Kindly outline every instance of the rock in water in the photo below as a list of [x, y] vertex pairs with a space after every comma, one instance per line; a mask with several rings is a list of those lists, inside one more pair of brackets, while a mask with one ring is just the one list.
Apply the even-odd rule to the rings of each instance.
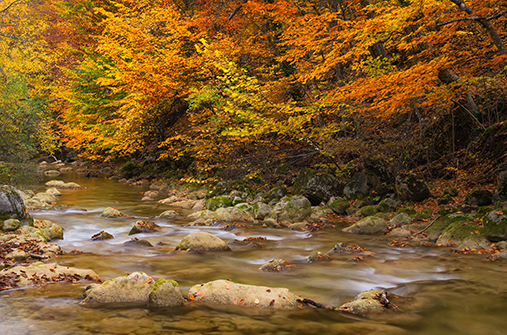
[[205, 232], [194, 232], [184, 237], [176, 247], [175, 250], [182, 250], [194, 252], [221, 251], [231, 251], [230, 247], [221, 239], [209, 233]]
[[257, 286], [241, 284], [225, 280], [218, 280], [207, 283], [195, 285], [189, 290], [189, 300], [194, 300], [200, 302], [204, 302], [212, 304], [245, 306], [256, 307], [265, 307], [277, 309], [292, 309], [301, 308], [302, 304], [297, 301], [300, 297], [290, 291], [286, 288], [273, 288], [262, 286]]

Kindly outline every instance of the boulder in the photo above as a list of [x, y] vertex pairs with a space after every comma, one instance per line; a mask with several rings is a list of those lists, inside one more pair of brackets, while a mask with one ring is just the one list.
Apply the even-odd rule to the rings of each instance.
[[414, 174], [407, 173], [405, 174], [400, 174], [396, 177], [395, 182], [396, 194], [400, 199], [405, 200], [413, 201], [417, 202], [425, 200], [432, 196], [428, 186], [421, 177]]
[[342, 242], [343, 243], [336, 243], [334, 247], [326, 253], [328, 254], [332, 254], [355, 253], [361, 253], [366, 252], [366, 250], [358, 245], [351, 244]]
[[182, 295], [177, 282], [173, 280], [159, 279], [154, 283], [153, 287], [148, 296], [148, 302], [151, 307], [168, 307], [179, 306], [183, 305], [185, 301]]
[[129, 232], [128, 235], [130, 235], [142, 233], [151, 233], [156, 232], [160, 230], [160, 226], [159, 226], [153, 222], [149, 221], [140, 220], [138, 221], [137, 221]]
[[342, 231], [347, 233], [364, 234], [383, 234], [389, 231], [389, 226], [385, 220], [378, 218], [369, 216], [357, 222], [351, 226], [343, 229]]
[[48, 170], [44, 172], [45, 175], [50, 176], [58, 176], [62, 173], [60, 171], [56, 170]]
[[40, 192], [42, 193], [37, 193], [32, 199], [38, 200], [43, 203], [48, 204], [52, 204], [57, 202], [57, 200], [56, 196], [45, 192]]
[[184, 237], [176, 247], [175, 250], [181, 250], [193, 252], [225, 251], [231, 251], [230, 247], [221, 239], [209, 233], [205, 232], [194, 232]]
[[32, 225], [33, 220], [29, 214], [23, 200], [20, 195], [14, 187], [3, 185], [5, 186], [0, 186], [0, 221], [4, 221], [10, 219], [16, 219], [20, 221], [24, 224]]
[[343, 186], [334, 176], [327, 173], [321, 173], [308, 168], [304, 168], [299, 173], [293, 185], [293, 191], [295, 194], [299, 194], [307, 198], [314, 206], [318, 205], [322, 202], [328, 202], [330, 198], [342, 195], [343, 190]]
[[342, 305], [337, 309], [340, 311], [362, 315], [393, 313], [401, 312], [397, 306], [393, 302], [397, 301], [400, 298], [388, 291], [374, 289], [363, 292], [356, 296], [353, 300]]
[[383, 200], [378, 204], [378, 209], [379, 211], [387, 213], [388, 212], [394, 212], [398, 206], [399, 205], [398, 202], [393, 199], [389, 198], [387, 198]]
[[301, 298], [286, 288], [274, 288], [262, 286], [257, 286], [241, 284], [226, 280], [217, 280], [210, 282], [196, 285], [190, 288], [189, 295], [189, 299], [198, 302], [203, 302], [211, 304], [226, 305], [233, 305], [255, 307], [260, 307], [278, 309], [298, 309], [302, 305], [297, 301]]
[[221, 221], [231, 222], [242, 221], [250, 221], [248, 222], [254, 221], [254, 219], [251, 214], [247, 211], [239, 208], [237, 207], [227, 207], [225, 208], [218, 208], [216, 211], [216, 220]]
[[111, 218], [122, 217], [127, 217], [127, 216], [118, 210], [112, 207], [108, 207], [104, 209], [101, 215], [103, 217]]
[[273, 214], [275, 218], [279, 221], [287, 221], [300, 222], [302, 221], [311, 214], [311, 205], [310, 201], [306, 198], [302, 196], [294, 196], [290, 197], [285, 197], [280, 200], [275, 206], [273, 210]]
[[[135, 272], [128, 275], [111, 279], [99, 285], [88, 286], [84, 294], [85, 298], [81, 302], [82, 304], [93, 303], [119, 303], [140, 302], [144, 302], [148, 303], [150, 299], [149, 297], [155, 286], [155, 280], [143, 272]], [[159, 282], [159, 285], [163, 285], [163, 282]]]
[[4, 221], [1, 227], [1, 230], [6, 231], [4, 232], [14, 231], [18, 229], [21, 225], [21, 222], [17, 219], [9, 219]]
[[390, 220], [390, 222], [389, 222], [392, 227], [400, 226], [410, 224], [412, 223], [412, 218], [408, 215], [405, 213], [399, 213]]
[[154, 246], [148, 241], [144, 239], [143, 239], [134, 238], [130, 240], [123, 243], [124, 246], [130, 247], [141, 248], [146, 247], [150, 248]]
[[227, 196], [222, 196], [220, 197], [215, 197], [208, 200], [206, 204], [206, 208], [209, 210], [214, 211], [218, 209], [219, 208], [223, 208], [227, 207], [232, 206], [233, 200], [233, 199]]
[[111, 239], [114, 239], [114, 236], [104, 231], [100, 231], [99, 233], [93, 235], [90, 240], [93, 241], [99, 241]]
[[54, 196], [61, 196], [61, 193], [57, 188], [53, 187], [52, 187], [48, 189], [47, 188], [46, 193]]
[[464, 203], [467, 205], [472, 206], [488, 206], [492, 204], [493, 202], [493, 193], [487, 190], [476, 190], [466, 195]]
[[328, 205], [331, 210], [337, 214], [342, 215], [346, 214], [346, 210], [350, 207], [350, 202], [342, 198], [331, 198], [328, 203]]
[[381, 187], [381, 183], [378, 177], [372, 174], [364, 172], [359, 172], [354, 175], [346, 184], [344, 188], [343, 193], [346, 197], [354, 199], [361, 199], [368, 196], [372, 194], [372, 192], [377, 190]]
[[80, 189], [81, 187], [80, 185], [74, 182], [70, 182], [66, 183], [64, 181], [58, 180], [52, 180], [47, 182], [44, 184], [48, 187], [54, 187], [58, 189]]
[[507, 200], [507, 170], [505, 170], [501, 172], [497, 178], [497, 183], [494, 196], [494, 200], [495, 202]]
[[20, 288], [24, 287], [50, 283], [72, 283], [81, 280], [100, 281], [100, 279], [94, 271], [86, 269], [80, 269], [54, 264], [45, 264], [40, 262], [27, 266], [18, 266], [0, 271], [0, 283], [5, 283], [8, 279], [10, 283], [9, 287], [0, 287], [0, 289], [15, 288]]
[[254, 219], [259, 220], [263, 220], [271, 216], [273, 209], [272, 207], [262, 202], [257, 202], [252, 205], [252, 210], [254, 218]]

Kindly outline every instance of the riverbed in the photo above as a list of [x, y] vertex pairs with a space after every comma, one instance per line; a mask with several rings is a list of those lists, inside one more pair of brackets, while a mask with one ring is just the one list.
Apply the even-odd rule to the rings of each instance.
[[[190, 227], [184, 216], [191, 212], [152, 201], [140, 201], [147, 188], [130, 186], [103, 178], [87, 178], [70, 173], [55, 179], [78, 182], [84, 189], [62, 191], [57, 210], [31, 212], [33, 218], [51, 220], [64, 228], [64, 240], [55, 242], [68, 254], [60, 255], [54, 260], [61, 265], [92, 269], [104, 280], [138, 271], [144, 272], [153, 277], [177, 280], [184, 296], [193, 285], [219, 279], [229, 279], [241, 283], [274, 287], [285, 287], [302, 296], [327, 306], [339, 306], [363, 291], [375, 288], [387, 289], [399, 295], [413, 298], [416, 311], [397, 315], [367, 318], [330, 310], [310, 309], [295, 311], [275, 311], [234, 306], [211, 306], [191, 304], [181, 308], [150, 309], [143, 305], [88, 306], [79, 304], [84, 288], [90, 283], [58, 284], [0, 292], [0, 330], [5, 334], [308, 334], [507, 334], [507, 267], [504, 261], [489, 262], [484, 255], [469, 255], [453, 254], [449, 248], [408, 247], [398, 248], [387, 245], [394, 239], [387, 236], [370, 236], [341, 233], [342, 225], [313, 232], [268, 228], [257, 225], [227, 231], [219, 227]], [[210, 232], [226, 241], [251, 237], [265, 237], [266, 241], [258, 241], [262, 248], [233, 247], [233, 252], [196, 254], [174, 251], [174, 247], [185, 235], [198, 230]], [[334, 254], [329, 261], [310, 263], [306, 261], [312, 251], [328, 252], [338, 241], [356, 244], [372, 252], [361, 260], [354, 260], [355, 254]], [[122, 244], [132, 238], [128, 233], [138, 219], [149, 219], [162, 227], [159, 233], [134, 235], [152, 242], [154, 248], [133, 248]], [[257, 271], [261, 265], [274, 258], [281, 258], [295, 265], [295, 271], [283, 273], [268, 273]], [[114, 207], [132, 218], [106, 218], [100, 216], [105, 207]], [[152, 219], [167, 209], [177, 209], [183, 216], [173, 219]], [[113, 235], [113, 240], [90, 242], [91, 236], [103, 230]], [[36, 191], [46, 191], [42, 183]], [[71, 254], [71, 250], [78, 250], [83, 253]]]

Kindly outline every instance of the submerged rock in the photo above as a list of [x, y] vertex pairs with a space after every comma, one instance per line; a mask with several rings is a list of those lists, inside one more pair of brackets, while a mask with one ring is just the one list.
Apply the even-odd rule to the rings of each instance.
[[364, 315], [390, 313], [399, 313], [400, 311], [398, 307], [393, 303], [397, 298], [394, 294], [383, 290], [373, 289], [361, 293], [358, 295], [351, 301], [340, 306], [338, 310], [350, 313]]
[[148, 241], [144, 239], [143, 239], [134, 238], [130, 240], [123, 243], [125, 246], [132, 247], [153, 247], [153, 245]]
[[323, 254], [322, 252], [318, 251], [312, 251], [307, 260], [308, 263], [313, 263], [319, 261], [326, 260], [330, 260], [330, 258], [329, 254]]
[[231, 251], [230, 247], [221, 239], [209, 233], [205, 232], [194, 232], [184, 237], [176, 247], [175, 250], [181, 250], [195, 252], [225, 251]]
[[213, 304], [272, 308], [275, 309], [294, 309], [301, 308], [301, 304], [297, 301], [300, 297], [286, 288], [273, 288], [262, 286], [247, 285], [225, 280], [218, 280], [210, 282], [196, 285], [192, 287], [189, 292], [189, 299], [198, 302], [203, 302]]
[[48, 187], [53, 187], [63, 189], [78, 189], [82, 188], [80, 185], [74, 182], [66, 182], [59, 180], [52, 180], [47, 182], [44, 184]]
[[[50, 283], [69, 282], [70, 283], [81, 280], [100, 281], [100, 279], [94, 271], [87, 269], [80, 269], [54, 264], [45, 264], [40, 262], [27, 266], [18, 266], [0, 271], [0, 289], [16, 288], [20, 288], [37, 285]], [[9, 286], [2, 286], [5, 282]]]

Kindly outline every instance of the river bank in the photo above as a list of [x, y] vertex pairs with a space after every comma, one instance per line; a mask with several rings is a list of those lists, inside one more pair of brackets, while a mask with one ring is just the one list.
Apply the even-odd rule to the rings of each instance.
[[[88, 178], [70, 172], [60, 179], [77, 182], [83, 189], [62, 189], [55, 209], [30, 212], [34, 218], [50, 220], [64, 227], [64, 239], [56, 242], [67, 254], [58, 255], [55, 261], [61, 265], [94, 270], [104, 281], [138, 271], [144, 272], [153, 277], [177, 280], [183, 295], [188, 296], [193, 285], [219, 279], [231, 279], [235, 282], [273, 287], [287, 287], [293, 292], [324, 305], [337, 307], [353, 299], [358, 293], [374, 288], [385, 289], [416, 300], [422, 305], [413, 314], [419, 318], [381, 318], [376, 320], [333, 311], [310, 309], [303, 311], [268, 313], [239, 306], [191, 305], [169, 310], [134, 306], [86, 308], [80, 307], [73, 311], [89, 282], [38, 286], [23, 290], [4, 291], [0, 309], [7, 316], [2, 325], [20, 331], [24, 324], [16, 315], [27, 318], [28, 322], [38, 326], [41, 334], [63, 321], [69, 327], [60, 333], [140, 334], [145, 333], [274, 333], [278, 334], [356, 332], [368, 334], [382, 332], [425, 334], [454, 333], [478, 334], [485, 330], [494, 333], [504, 326], [501, 311], [505, 303], [504, 261], [487, 262], [485, 254], [452, 253], [453, 247], [426, 247], [419, 245], [395, 246], [390, 235], [361, 235], [342, 232], [352, 222], [338, 221], [315, 230], [265, 227], [261, 224], [249, 223], [227, 228], [227, 224], [199, 225], [187, 217], [192, 211], [154, 201], [142, 201], [144, 194], [150, 190], [148, 185], [130, 186], [103, 178]], [[231, 244], [232, 252], [195, 254], [173, 250], [187, 234], [196, 231], [207, 231], [227, 242], [255, 237], [266, 238], [255, 242], [262, 248], [255, 248]], [[133, 235], [151, 242], [154, 248], [133, 248], [122, 244], [133, 238], [128, 233], [139, 219], [152, 221], [161, 227], [158, 232]], [[307, 262], [313, 250], [325, 253], [340, 243], [360, 246], [374, 254], [357, 260], [354, 253], [333, 253], [328, 261]], [[266, 272], [257, 270], [272, 259], [283, 259], [294, 265], [294, 271]], [[114, 207], [125, 213], [125, 217], [109, 218], [101, 216], [106, 207]], [[111, 240], [94, 242], [89, 239], [103, 229], [116, 237]], [[173, 218], [156, 217], [169, 209], [185, 213]], [[78, 248], [82, 254], [68, 254]], [[431, 325], [423, 320], [432, 319]]]

